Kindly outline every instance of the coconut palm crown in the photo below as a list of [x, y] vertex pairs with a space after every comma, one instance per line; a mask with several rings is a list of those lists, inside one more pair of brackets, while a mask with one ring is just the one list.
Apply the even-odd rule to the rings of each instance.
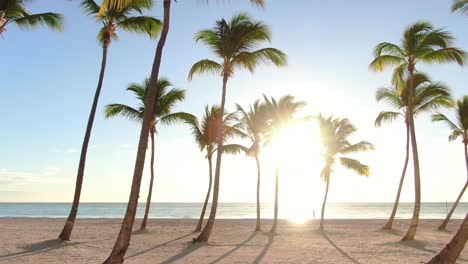
[[7, 26], [11, 24], [15, 24], [21, 29], [33, 28], [40, 25], [45, 26], [53, 30], [60, 31], [62, 30], [63, 21], [63, 17], [61, 14], [49, 12], [35, 14], [31, 14], [25, 6], [26, 2], [31, 2], [31, 0], [2, 0], [0, 3], [0, 36], [3, 36], [7, 29]]
[[[152, 131], [157, 133], [156, 126], [159, 123], [166, 125], [171, 125], [177, 123], [181, 123], [194, 118], [193, 115], [183, 112], [173, 112], [175, 105], [185, 99], [186, 92], [187, 91], [175, 88], [170, 89], [173, 85], [167, 78], [161, 77], [158, 81], [158, 93], [154, 101], [153, 118], [151, 128]], [[146, 78], [142, 84], [134, 83], [130, 84], [126, 91], [134, 93], [139, 102], [137, 109], [124, 104], [110, 104], [105, 107], [105, 114], [106, 118], [110, 118], [119, 115], [133, 121], [140, 122], [143, 118], [145, 107], [145, 101], [147, 94], [149, 82], [149, 78]]]
[[[454, 104], [450, 89], [445, 85], [439, 82], [434, 82], [426, 75], [422, 73], [417, 73], [414, 77], [415, 94], [413, 102], [414, 109], [412, 115], [417, 116], [422, 113], [436, 110], [442, 107], [446, 107], [449, 108], [454, 106]], [[406, 123], [407, 118], [406, 116], [407, 112], [409, 88], [409, 78], [406, 78], [402, 85], [393, 85], [389, 87], [384, 87], [377, 90], [376, 95], [376, 99], [378, 102], [383, 101], [393, 108], [398, 111], [381, 111], [375, 121], [375, 126], [380, 127], [385, 122], [391, 122], [397, 118], [402, 116]]]
[[262, 44], [271, 40], [271, 33], [269, 27], [261, 22], [253, 22], [250, 16], [245, 13], [240, 13], [231, 18], [229, 21], [222, 19], [216, 22], [216, 27], [199, 31], [195, 36], [195, 41], [205, 43], [215, 55], [222, 60], [219, 63], [212, 60], [206, 59], [200, 61], [194, 64], [191, 69], [188, 77], [190, 81], [195, 74], [208, 73], [212, 73], [230, 78], [234, 73], [235, 69], [246, 69], [253, 72], [257, 66], [261, 63], [269, 65], [282, 66], [286, 65], [286, 55], [280, 50], [273, 48], [265, 48], [254, 50], [254, 48]]
[[457, 101], [455, 111], [455, 117], [456, 117], [455, 121], [451, 121], [448, 117], [443, 114], [439, 113], [434, 115], [433, 116], [432, 120], [436, 122], [437, 121], [441, 121], [447, 124], [452, 131], [449, 137], [449, 141], [453, 141], [457, 139], [457, 138], [461, 138], [463, 143], [468, 144], [468, 96], [464, 96], [463, 98]]
[[363, 164], [357, 160], [345, 156], [343, 155], [359, 152], [371, 150], [375, 147], [369, 142], [363, 141], [353, 144], [349, 142], [348, 137], [352, 135], [356, 130], [356, 129], [347, 118], [335, 118], [332, 116], [326, 118], [319, 114], [317, 118], [319, 122], [321, 138], [324, 151], [323, 155], [325, 162], [325, 164], [321, 172], [321, 178], [326, 184], [326, 190], [321, 212], [320, 230], [324, 230], [324, 214], [328, 193], [331, 175], [334, 171], [334, 166], [337, 160], [339, 160], [342, 166], [353, 171], [362, 176], [369, 176], [370, 172], [368, 166]]
[[[153, 5], [153, 0], [132, 0], [130, 4], [126, 5], [122, 8], [108, 8], [100, 17], [98, 14], [101, 7], [93, 0], [84, 0], [80, 3], [82, 7], [88, 15], [95, 17], [104, 26], [99, 30], [97, 38], [99, 43], [104, 46], [109, 45], [112, 40], [118, 40], [117, 30], [121, 29], [129, 32], [142, 33], [146, 34], [153, 39], [157, 37], [160, 32], [162, 24], [160, 20], [149, 16], [142, 15], [143, 10], [150, 10]], [[139, 14], [134, 17], [134, 13]]]

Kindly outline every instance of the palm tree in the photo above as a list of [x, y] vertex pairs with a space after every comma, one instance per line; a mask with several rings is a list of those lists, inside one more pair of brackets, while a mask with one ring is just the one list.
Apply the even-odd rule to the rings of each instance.
[[20, 29], [32, 28], [41, 25], [46, 26], [53, 30], [62, 31], [63, 17], [61, 14], [49, 12], [36, 14], [31, 14], [25, 6], [26, 3], [31, 1], [25, 0], [2, 0], [0, 3], [0, 37], [3, 37], [3, 33], [5, 33], [9, 24], [13, 23], [17, 25]]
[[[225, 107], [227, 83], [237, 69], [246, 69], [253, 72], [258, 65], [262, 63], [267, 65], [272, 64], [278, 66], [284, 66], [286, 63], [286, 55], [278, 49], [270, 48], [264, 48], [253, 51], [253, 48], [270, 41], [271, 35], [269, 27], [261, 22], [254, 22], [246, 13], [240, 13], [233, 17], [228, 22], [224, 19], [217, 21], [215, 28], [198, 31], [195, 36], [196, 42], [200, 41], [207, 45], [217, 57], [221, 59], [220, 63], [207, 59], [202, 60], [194, 64], [191, 69], [189, 75], [189, 80], [191, 80], [195, 74], [207, 73], [208, 72], [223, 76], [223, 81], [221, 103], [221, 116], [223, 116]], [[194, 242], [203, 242], [208, 240], [215, 220], [217, 206], [218, 202], [219, 182], [221, 167], [221, 162], [222, 152], [218, 152], [217, 155], [213, 193], [213, 201], [210, 216], [204, 229]], [[223, 146], [222, 135], [218, 136], [217, 148], [222, 150]], [[222, 133], [221, 129], [218, 133]]]
[[[119, 234], [115, 242], [111, 253], [104, 263], [122, 263], [130, 242], [132, 230], [138, 204], [139, 193], [146, 154], [146, 150], [148, 143], [148, 138], [151, 121], [151, 116], [148, 112], [143, 117], [138, 146], [130, 194], [126, 212], [123, 220]], [[164, 48], [169, 31], [171, 12], [171, 0], [163, 0], [163, 25], [160, 38], [157, 45], [152, 67], [147, 100], [146, 104], [150, 109], [153, 105], [157, 87], [156, 86], [159, 76], [159, 72]], [[136, 0], [104, 0], [99, 12], [100, 17], [110, 8], [120, 8]], [[249, 0], [255, 5], [263, 6], [263, 0]]]
[[456, 201], [453, 205], [447, 216], [443, 222], [439, 227], [440, 230], [444, 230], [463, 195], [468, 186], [468, 122], [468, 96], [465, 96], [457, 102], [456, 111], [456, 121], [454, 122], [450, 121], [445, 115], [438, 113], [440, 114], [433, 115], [433, 121], [442, 121], [448, 125], [452, 131], [451, 135], [449, 137], [449, 141], [455, 141], [458, 137], [462, 139], [464, 149], [465, 159], [467, 174], [467, 180]]
[[[249, 148], [244, 148], [246, 154], [251, 157], [255, 158], [257, 169], [257, 181], [256, 204], [256, 226], [255, 231], [261, 231], [260, 208], [260, 191], [261, 173], [261, 169], [259, 155], [260, 153], [263, 133], [267, 126], [267, 117], [266, 108], [264, 104], [260, 104], [260, 100], [256, 100], [253, 105], [251, 105], [248, 111], [247, 111], [238, 104], [237, 105], [237, 109], [241, 116], [241, 123], [247, 136], [250, 140], [252, 144]], [[238, 147], [241, 149], [243, 147]]]
[[[275, 137], [279, 134], [282, 129], [289, 125], [307, 120], [309, 118], [300, 119], [296, 119], [296, 115], [299, 110], [306, 106], [306, 102], [300, 101], [296, 101], [295, 97], [290, 95], [286, 95], [277, 100], [272, 97], [268, 98], [264, 94], [265, 106], [268, 112], [268, 128], [265, 133], [266, 143], [268, 144], [273, 143], [276, 139]], [[278, 210], [279, 201], [278, 203], [279, 181], [279, 161], [276, 162], [275, 179], [275, 191], [274, 214], [274, 221], [270, 231], [273, 235], [277, 230]]]
[[[172, 84], [168, 79], [161, 77], [158, 82], [158, 93], [155, 100], [153, 110], [153, 118], [150, 129], [151, 147], [151, 175], [145, 211], [143, 220], [140, 228], [141, 232], [146, 230], [147, 223], [151, 202], [154, 178], [154, 173], [155, 135], [157, 132], [156, 126], [160, 123], [164, 125], [171, 125], [193, 119], [193, 115], [183, 112], [172, 112], [176, 104], [184, 100], [186, 91], [174, 88], [169, 90]], [[147, 94], [149, 82], [149, 77], [143, 83], [139, 84], [136, 83], [130, 84], [127, 90], [133, 92], [136, 97], [139, 101], [138, 109], [124, 104], [110, 104], [105, 107], [105, 112], [106, 118], [121, 116], [131, 120], [141, 122], [145, 109], [145, 101]]]
[[[199, 220], [195, 232], [200, 232], [201, 230], [205, 213], [208, 203], [212, 186], [212, 158], [217, 149], [216, 145], [217, 141], [219, 126], [218, 128], [221, 110], [219, 106], [205, 106], [205, 113], [203, 118], [200, 122], [194, 117], [185, 121], [190, 127], [195, 140], [201, 152], [202, 151], [206, 150], [206, 157], [208, 161], [209, 169], [209, 186]], [[223, 130], [224, 142], [240, 133], [239, 126], [233, 123], [238, 120], [237, 119], [236, 113], [229, 113], [224, 115], [223, 122], [222, 120], [224, 131]]]
[[104, 77], [107, 59], [107, 52], [111, 41], [117, 39], [117, 29], [138, 33], [148, 34], [152, 38], [156, 37], [160, 29], [160, 21], [154, 18], [146, 16], [133, 16], [134, 12], [141, 14], [142, 10], [151, 8], [152, 4], [151, 0], [136, 0], [130, 5], [118, 10], [114, 9], [109, 9], [100, 17], [96, 16], [100, 8], [93, 0], [84, 0], [80, 3], [86, 13], [96, 18], [101, 22], [103, 26], [98, 33], [98, 40], [102, 47], [102, 58], [100, 74], [86, 129], [81, 151], [76, 181], [74, 198], [70, 213], [68, 218], [59, 237], [62, 240], [69, 240], [77, 214], [80, 198], [83, 179], [87, 152], [89, 142], [95, 115]]
[[451, 7], [451, 11], [454, 12], [458, 12], [462, 14], [463, 15], [467, 15], [468, 13], [468, 0], [454, 0], [452, 5]]
[[[384, 101], [390, 106], [396, 110], [394, 111], [382, 111], [376, 119], [375, 124], [376, 127], [380, 127], [383, 122], [392, 122], [397, 118], [402, 117], [404, 120], [406, 128], [406, 137], [405, 160], [393, 209], [387, 222], [383, 229], [388, 230], [392, 229], [392, 225], [397, 211], [401, 192], [409, 159], [409, 143], [410, 139], [409, 132], [409, 126], [406, 115], [407, 114], [409, 79], [407, 78], [400, 86], [395, 84], [390, 87], [385, 88], [381, 88], [376, 92], [376, 101]], [[414, 108], [413, 115], [416, 116], [421, 113], [435, 110], [440, 107], [453, 107], [453, 100], [450, 94], [450, 90], [442, 84], [436, 82], [432, 83], [429, 77], [421, 73], [416, 73], [414, 77], [415, 92], [415, 96], [413, 104]]]
[[412, 219], [408, 230], [402, 240], [413, 240], [415, 236], [418, 225], [421, 200], [419, 159], [413, 115], [414, 110], [413, 99], [415, 95], [414, 76], [416, 70], [416, 66], [420, 63], [429, 64], [456, 62], [460, 65], [463, 65], [465, 52], [460, 49], [451, 46], [451, 43], [454, 38], [449, 32], [435, 28], [430, 22], [418, 22], [411, 25], [405, 30], [400, 45], [384, 42], [379, 44], [375, 47], [374, 54], [375, 58], [370, 64], [370, 68], [376, 71], [381, 71], [386, 68], [394, 66], [393, 83], [397, 84], [401, 83], [404, 76], [408, 75], [409, 81], [407, 114], [410, 133], [410, 137], [413, 157], [413, 161], [415, 188], [415, 201]]
[[440, 253], [433, 257], [427, 264], [451, 264], [456, 263], [456, 261], [462, 252], [468, 239], [468, 213], [467, 213], [464, 220], [461, 225], [459, 229], [452, 239], [440, 252]]
[[346, 168], [354, 171], [361, 176], [370, 176], [369, 167], [361, 163], [357, 160], [342, 156], [348, 154], [364, 151], [372, 150], [373, 146], [370, 142], [364, 141], [353, 144], [349, 142], [348, 137], [352, 135], [356, 130], [356, 129], [347, 118], [333, 118], [333, 116], [326, 118], [319, 114], [318, 119], [320, 127], [321, 137], [324, 150], [323, 156], [325, 160], [325, 164], [321, 172], [321, 178], [326, 184], [326, 189], [321, 212], [320, 230], [324, 230], [324, 217], [325, 209], [329, 188], [331, 175], [334, 171], [334, 166], [337, 160], [339, 160], [342, 166]]

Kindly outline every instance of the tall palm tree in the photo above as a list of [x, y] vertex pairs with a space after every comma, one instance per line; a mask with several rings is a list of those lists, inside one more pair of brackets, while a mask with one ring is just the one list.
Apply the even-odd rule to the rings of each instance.
[[260, 100], [256, 100], [253, 105], [251, 105], [248, 111], [243, 108], [237, 103], [237, 109], [241, 116], [241, 123], [247, 136], [251, 142], [251, 146], [248, 148], [244, 148], [247, 155], [254, 158], [256, 162], [257, 170], [257, 180], [256, 203], [256, 226], [255, 231], [261, 231], [260, 206], [260, 191], [261, 173], [261, 169], [259, 155], [260, 153], [263, 134], [267, 126], [267, 116], [265, 104], [261, 104]]
[[468, 186], [468, 96], [465, 96], [457, 102], [456, 111], [455, 110], [456, 121], [454, 122], [444, 115], [439, 113], [433, 116], [433, 121], [441, 121], [445, 123], [449, 126], [452, 131], [451, 135], [449, 137], [449, 141], [455, 141], [458, 137], [462, 139], [464, 149], [465, 159], [467, 174], [467, 180], [457, 199], [453, 205], [447, 216], [443, 222], [439, 227], [440, 230], [444, 230], [463, 195]]
[[[119, 234], [115, 242], [111, 253], [104, 263], [122, 263], [130, 242], [132, 230], [137, 208], [142, 175], [146, 154], [146, 150], [148, 143], [148, 138], [151, 120], [151, 116], [148, 112], [143, 118], [140, 134], [136, 158], [130, 193], [127, 208], [121, 227]], [[156, 93], [156, 85], [159, 77], [159, 73], [164, 47], [168, 36], [171, 16], [171, 0], [163, 0], [163, 25], [160, 38], [157, 45], [152, 67], [148, 95], [146, 105], [151, 109]], [[125, 6], [129, 3], [138, 0], [105, 0], [100, 8], [99, 15], [101, 16], [110, 8], [117, 8]], [[252, 3], [263, 7], [263, 0], [249, 0]]]
[[[409, 143], [410, 139], [409, 132], [409, 127], [407, 115], [409, 78], [407, 78], [403, 83], [403, 85], [397, 85], [395, 84], [390, 87], [382, 88], [378, 89], [376, 96], [376, 101], [384, 101], [390, 106], [396, 110], [394, 111], [381, 111], [375, 121], [375, 127], [380, 127], [383, 122], [391, 122], [400, 117], [404, 119], [406, 130], [405, 160], [393, 209], [387, 222], [383, 229], [388, 230], [392, 229], [392, 225], [397, 211], [401, 192], [409, 159]], [[436, 82], [432, 82], [426, 74], [416, 73], [414, 77], [415, 95], [413, 104], [414, 108], [413, 115], [416, 116], [421, 113], [431, 111], [441, 107], [453, 107], [453, 100], [450, 94], [450, 90], [442, 84]]]
[[[205, 113], [203, 119], [199, 121], [194, 117], [185, 121], [190, 127], [195, 140], [201, 152], [206, 150], [206, 158], [208, 162], [209, 170], [209, 185], [205, 200], [195, 232], [200, 232], [202, 227], [204, 217], [210, 196], [212, 185], [212, 159], [213, 155], [217, 150], [217, 138], [219, 135], [219, 122], [221, 110], [219, 106], [205, 106]], [[223, 132], [224, 142], [240, 133], [239, 125], [234, 123], [237, 119], [236, 113], [225, 114], [222, 122], [224, 130]]]
[[430, 64], [454, 62], [463, 65], [465, 53], [463, 50], [450, 46], [454, 38], [449, 32], [442, 29], [435, 28], [430, 22], [418, 22], [409, 26], [404, 32], [400, 45], [384, 42], [377, 45], [374, 50], [375, 59], [370, 64], [370, 68], [376, 71], [381, 71], [386, 68], [394, 67], [393, 82], [396, 84], [401, 83], [404, 76], [408, 76], [409, 80], [409, 84], [407, 113], [413, 158], [414, 177], [415, 185], [415, 201], [412, 219], [408, 230], [402, 240], [413, 240], [418, 226], [421, 201], [419, 157], [413, 115], [414, 110], [413, 99], [415, 95], [414, 76], [416, 70], [416, 66], [420, 64]]
[[458, 12], [462, 14], [463, 15], [468, 15], [468, 0], [454, 0], [452, 5], [451, 7], [451, 11], [454, 12]]
[[[286, 95], [277, 100], [273, 97], [269, 98], [264, 95], [265, 105], [268, 112], [268, 128], [265, 132], [266, 143], [269, 144], [273, 143], [281, 130], [290, 125], [307, 120], [309, 118], [300, 119], [296, 118], [296, 115], [300, 109], [306, 106], [306, 102], [302, 101], [297, 101], [295, 97], [290, 95]], [[279, 169], [280, 165], [278, 160], [276, 163], [275, 178], [275, 191], [274, 214], [274, 221], [270, 232], [274, 234], [277, 228], [278, 212], [279, 200], [278, 196], [279, 190]]]
[[25, 6], [26, 3], [32, 0], [2, 0], [0, 3], [0, 37], [3, 37], [3, 35], [7, 30], [7, 26], [13, 23], [17, 25], [20, 29], [32, 28], [41, 25], [46, 26], [53, 30], [61, 31], [63, 23], [63, 17], [61, 14], [49, 12], [35, 14], [31, 14]]
[[456, 263], [456, 261], [462, 252], [468, 239], [468, 213], [467, 213], [459, 229], [452, 239], [440, 252], [440, 253], [433, 257], [427, 264], [451, 264]]
[[[158, 82], [158, 93], [155, 99], [153, 110], [153, 117], [150, 130], [151, 146], [151, 165], [150, 163], [151, 175], [144, 216], [140, 229], [142, 231], [146, 231], [147, 222], [151, 203], [154, 177], [155, 134], [157, 133], [157, 125], [160, 123], [164, 125], [171, 125], [193, 119], [193, 115], [183, 112], [172, 112], [175, 105], [185, 99], [186, 91], [174, 88], [170, 89], [173, 85], [168, 79], [161, 77]], [[145, 109], [145, 100], [147, 96], [149, 81], [149, 77], [141, 84], [136, 83], [130, 84], [127, 90], [131, 92], [135, 95], [139, 102], [138, 109], [124, 104], [110, 104], [105, 107], [105, 112], [106, 118], [121, 116], [134, 121], [141, 122], [142, 120]]]
[[90, 138], [95, 115], [104, 77], [107, 59], [108, 48], [112, 40], [118, 39], [117, 30], [120, 29], [131, 32], [147, 34], [151, 38], [156, 37], [159, 32], [161, 23], [157, 19], [150, 17], [141, 15], [133, 16], [134, 13], [141, 14], [142, 10], [150, 9], [152, 5], [152, 0], [136, 0], [130, 5], [118, 10], [114, 9], [109, 9], [100, 17], [96, 16], [100, 8], [93, 0], [84, 0], [80, 3], [86, 13], [96, 18], [101, 22], [103, 26], [98, 33], [98, 40], [102, 48], [102, 57], [101, 68], [98, 82], [86, 129], [83, 141], [77, 175], [74, 198], [70, 213], [68, 218], [59, 237], [62, 240], [69, 240], [77, 214], [80, 198], [85, 167], [87, 151]]
[[344, 155], [359, 152], [371, 150], [375, 147], [369, 142], [363, 141], [354, 144], [350, 143], [348, 139], [356, 130], [356, 129], [347, 118], [335, 118], [332, 116], [326, 118], [319, 114], [318, 119], [320, 127], [321, 137], [324, 150], [323, 156], [325, 160], [325, 164], [321, 172], [321, 178], [326, 184], [326, 189], [321, 212], [320, 230], [324, 230], [324, 216], [330, 182], [331, 175], [334, 171], [334, 166], [337, 160], [339, 160], [342, 166], [355, 172], [361, 176], [370, 176], [369, 167], [354, 159], [343, 156]]
[[[278, 49], [270, 48], [265, 48], [254, 50], [254, 48], [266, 42], [270, 42], [271, 36], [269, 27], [263, 23], [253, 21], [248, 14], [242, 13], [233, 16], [228, 22], [224, 19], [217, 21], [215, 28], [198, 31], [195, 36], [196, 42], [200, 41], [207, 45], [211, 50], [221, 61], [220, 63], [207, 59], [202, 60], [194, 64], [191, 69], [189, 75], [189, 80], [191, 80], [195, 74], [207, 73], [207, 72], [221, 75], [223, 80], [221, 103], [220, 108], [222, 117], [224, 114], [226, 95], [227, 83], [237, 69], [246, 69], [253, 72], [259, 64], [272, 64], [278, 66], [284, 66], [286, 63], [286, 55]], [[217, 206], [218, 204], [219, 183], [221, 168], [221, 162], [222, 152], [217, 152], [217, 156], [213, 192], [213, 201], [210, 216], [204, 229], [194, 242], [203, 242], [208, 240], [215, 220]], [[217, 149], [223, 149], [222, 135], [218, 136]], [[221, 129], [218, 133], [222, 133]]]

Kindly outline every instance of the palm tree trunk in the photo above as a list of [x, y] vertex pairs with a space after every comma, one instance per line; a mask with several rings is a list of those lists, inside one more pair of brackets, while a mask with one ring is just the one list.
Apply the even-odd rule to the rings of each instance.
[[208, 203], [211, 191], [212, 185], [212, 158], [211, 154], [208, 155], [209, 171], [209, 187], [206, 196], [202, 211], [195, 231], [193, 232], [200, 232], [202, 227], [204, 217], [205, 213]]
[[93, 102], [88, 120], [87, 126], [82, 146], [80, 157], [79, 164], [76, 181], [74, 197], [71, 209], [67, 220], [59, 236], [60, 240], [70, 240], [71, 233], [73, 229], [77, 214], [79, 205], [83, 181], [87, 152], [91, 134], [95, 116], [104, 78], [105, 71], [107, 59], [108, 44], [104, 44], [103, 46], [101, 68], [98, 82]]
[[[129, 245], [137, 208], [143, 170], [145, 161], [147, 145], [148, 145], [148, 136], [152, 118], [152, 111], [146, 111], [144, 113], [140, 135], [131, 190], [128, 204], [125, 216], [123, 220], [120, 232], [110, 255], [104, 263], [109, 264], [123, 263], [125, 255]], [[152, 69], [150, 81], [148, 89], [148, 95], [145, 102], [145, 108], [149, 109], [153, 109], [157, 86], [157, 83], [163, 50], [169, 30], [170, 16], [170, 8], [171, 0], [163, 0], [164, 11], [163, 26], [159, 42], [158, 43]]]
[[260, 209], [260, 185], [261, 173], [261, 169], [259, 160], [258, 155], [255, 155], [255, 157], [257, 168], [257, 187], [256, 206], [257, 212], [256, 231], [261, 231]]
[[416, 234], [417, 229], [419, 221], [419, 217], [421, 200], [421, 194], [420, 171], [418, 151], [417, 145], [415, 128], [413, 112], [414, 88], [414, 68], [409, 68], [410, 78], [410, 86], [408, 104], [408, 109], [407, 111], [410, 128], [410, 134], [412, 150], [413, 158], [414, 175], [415, 191], [415, 200], [413, 214], [411, 222], [408, 231], [402, 239], [404, 241], [413, 240]]
[[328, 177], [326, 181], [326, 189], [324, 198], [321, 211], [321, 217], [319, 230], [324, 230], [324, 216], [326, 204], [328, 195], [330, 180], [330, 175], [328, 175]]
[[440, 253], [430, 260], [427, 264], [454, 264], [463, 250], [466, 243], [468, 239], [468, 214], [466, 214], [465, 218], [460, 228], [450, 242], [442, 249]]
[[[438, 229], [441, 230], [445, 230], [446, 227], [449, 221], [459, 202], [463, 196], [468, 186], [468, 178], [467, 181], [452, 207], [442, 224], [440, 225]], [[465, 161], [466, 159], [467, 175], [468, 173], [468, 158], [467, 143], [464, 143]]]
[[151, 165], [150, 163], [151, 169], [151, 175], [149, 188], [147, 198], [146, 207], [144, 216], [140, 229], [141, 231], [145, 231], [146, 229], [149, 212], [152, 198], [152, 194], [154, 179], [154, 164], [155, 144], [155, 137], [154, 139], [155, 132], [155, 128], [151, 128], [150, 134], [151, 136]]
[[278, 164], [276, 168], [275, 183], [275, 195], [274, 214], [274, 221], [270, 232], [273, 233], [275, 233], [277, 228], [278, 214], [278, 196], [279, 178], [279, 169]]
[[391, 215], [386, 224], [383, 228], [385, 230], [391, 230], [392, 228], [393, 223], [398, 207], [403, 184], [406, 173], [407, 168], [409, 159], [409, 148], [410, 134], [409, 125], [407, 121], [406, 124], [406, 155], [403, 170], [401, 176], [399, 185], [393, 209], [391, 213]]
[[218, 202], [220, 178], [221, 163], [222, 155], [223, 143], [223, 132], [222, 125], [224, 114], [225, 103], [226, 97], [226, 92], [228, 77], [227, 73], [224, 73], [223, 78], [223, 83], [221, 103], [220, 110], [220, 118], [218, 122], [218, 128], [220, 128], [218, 132], [217, 145], [217, 156], [214, 182], [213, 197], [210, 215], [204, 228], [198, 237], [193, 239], [193, 243], [202, 242], [207, 242], [210, 236], [215, 220], [217, 210]]

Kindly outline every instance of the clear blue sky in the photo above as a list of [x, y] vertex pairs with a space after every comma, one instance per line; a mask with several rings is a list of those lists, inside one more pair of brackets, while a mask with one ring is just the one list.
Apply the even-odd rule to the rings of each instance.
[[[331, 201], [390, 202], [394, 199], [403, 159], [404, 130], [401, 122], [375, 129], [372, 124], [379, 111], [387, 108], [374, 102], [376, 88], [388, 84], [390, 73], [373, 73], [368, 70], [374, 45], [383, 41], [398, 42], [402, 32], [409, 23], [423, 19], [445, 28], [456, 36], [456, 46], [468, 49], [467, 18], [449, 12], [450, 1], [431, 0], [395, 1], [377, 1], [373, 0], [343, 1], [308, 0], [292, 1], [267, 0], [265, 9], [253, 8], [247, 1], [235, 0], [220, 4], [213, 0], [208, 6], [202, 1], [185, 0], [173, 3], [171, 28], [164, 54], [161, 73], [169, 78], [176, 86], [187, 90], [187, 100], [176, 109], [200, 115], [205, 104], [220, 103], [220, 81], [219, 76], [202, 76], [189, 83], [186, 78], [191, 65], [198, 60], [212, 56], [203, 45], [194, 43], [193, 34], [198, 30], [212, 26], [217, 19], [230, 16], [239, 11], [247, 11], [255, 18], [271, 25], [273, 33], [272, 46], [283, 50], [289, 57], [289, 66], [283, 69], [261, 68], [254, 74], [238, 72], [228, 86], [228, 105], [232, 110], [234, 103], [249, 104], [263, 93], [276, 96], [290, 93], [309, 104], [304, 114], [324, 113], [348, 116], [359, 129], [355, 140], [370, 139], [376, 146], [376, 151], [358, 157], [371, 166], [372, 174], [367, 180], [338, 169], [332, 180]], [[31, 12], [53, 11], [65, 14], [65, 30], [60, 33], [41, 28], [29, 31], [21, 31], [11, 24], [0, 43], [1, 72], [0, 121], [0, 202], [18, 201], [65, 202], [72, 200], [79, 151], [100, 68], [101, 49], [96, 40], [99, 24], [81, 11], [77, 1], [50, 1], [38, 1], [28, 6]], [[85, 177], [82, 201], [127, 201], [138, 140], [139, 126], [122, 119], [104, 120], [103, 105], [117, 102], [134, 104], [135, 100], [125, 89], [128, 83], [142, 81], [149, 73], [157, 42], [144, 36], [119, 32], [120, 40], [111, 44], [103, 90], [94, 126]], [[157, 139], [156, 180], [154, 202], [202, 201], [205, 194], [207, 175], [206, 161], [193, 142], [188, 128], [180, 125], [161, 129]], [[466, 179], [462, 143], [447, 143], [448, 129], [441, 124], [431, 124], [427, 116], [418, 120], [417, 129], [421, 155], [423, 201], [454, 200]], [[238, 201], [255, 202], [255, 169], [253, 161], [242, 156], [226, 158], [223, 166], [221, 201]], [[448, 84], [456, 98], [468, 93], [468, 69], [452, 65], [430, 66], [427, 71], [434, 79]], [[294, 171], [303, 175], [297, 179], [314, 178], [309, 193], [305, 189], [303, 199], [317, 196], [323, 189], [318, 173], [319, 165], [310, 167], [305, 159], [299, 170], [283, 170], [284, 183]], [[264, 164], [263, 200], [271, 201], [273, 188], [272, 165], [266, 158]], [[402, 199], [409, 202], [413, 199], [412, 176], [410, 167]], [[162, 3], [158, 0], [151, 15], [162, 18]], [[145, 197], [148, 175], [146, 171], [141, 197]]]

